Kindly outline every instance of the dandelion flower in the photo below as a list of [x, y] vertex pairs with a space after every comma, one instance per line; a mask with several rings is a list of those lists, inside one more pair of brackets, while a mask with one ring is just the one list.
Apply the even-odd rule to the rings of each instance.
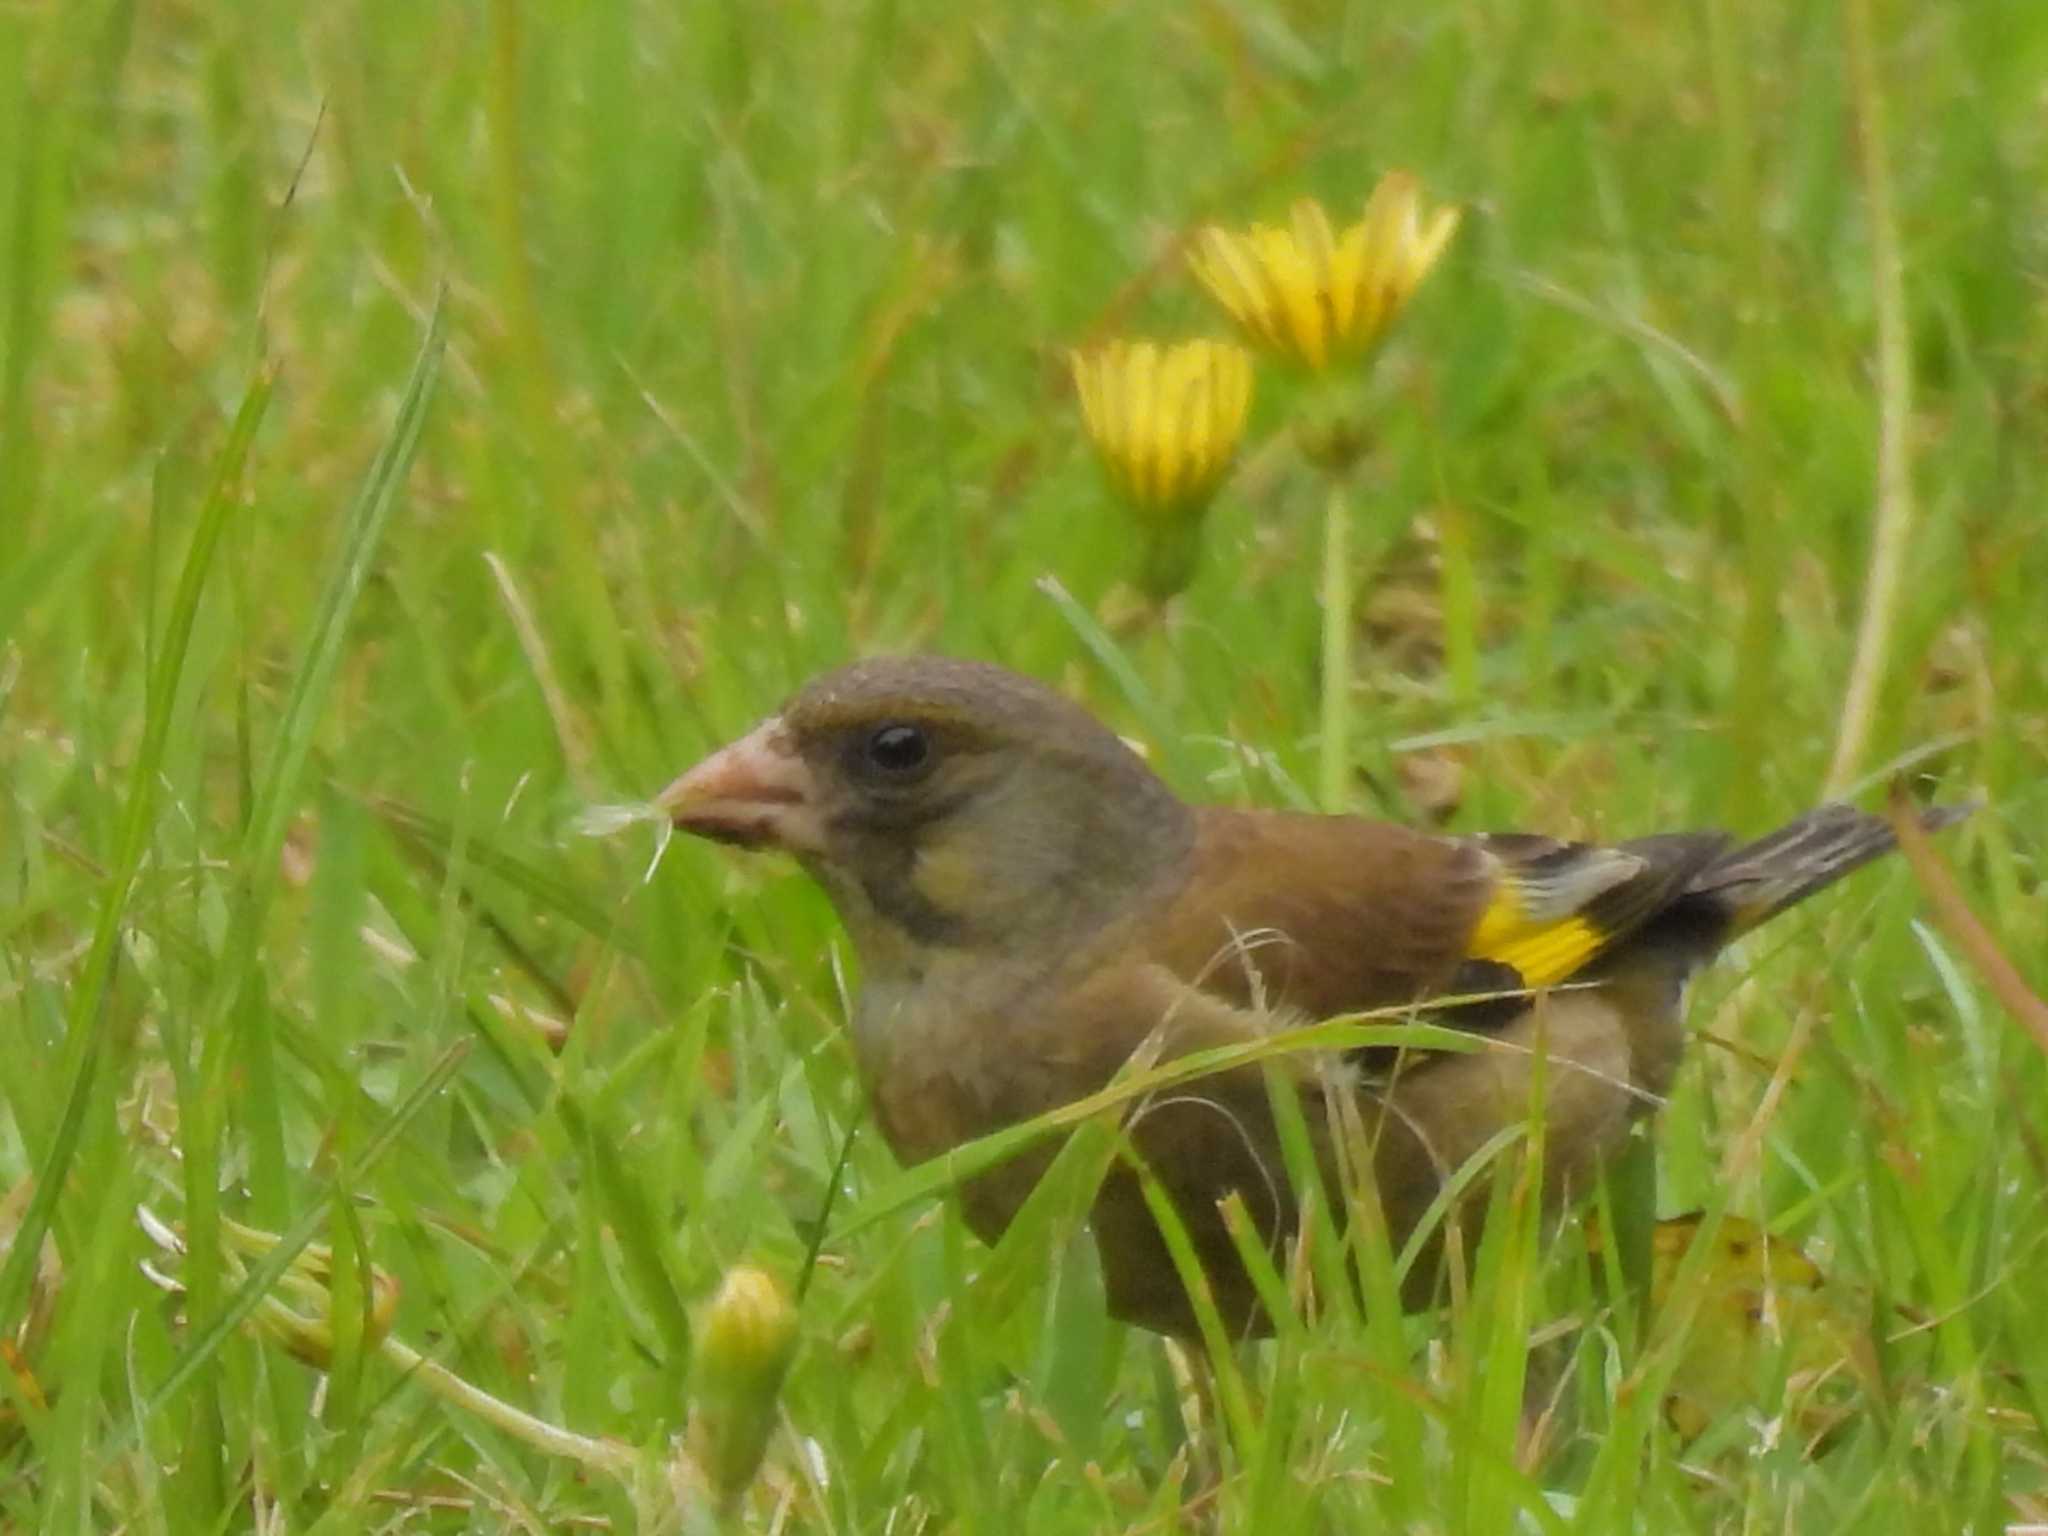
[[1295, 203], [1288, 226], [1259, 225], [1242, 232], [1208, 226], [1197, 235], [1190, 256], [1191, 270], [1207, 292], [1257, 346], [1319, 373], [1366, 355], [1394, 320], [1446, 248], [1460, 218], [1457, 208], [1446, 206], [1424, 216], [1417, 179], [1398, 170], [1382, 177], [1358, 222], [1336, 234], [1321, 204], [1307, 199]]
[[1204, 508], [1227, 473], [1243, 431], [1251, 395], [1251, 358], [1244, 349], [1228, 342], [1200, 340], [1171, 344], [1118, 341], [1071, 355], [1070, 362], [1087, 430], [1119, 494], [1143, 517], [1162, 522], [1179, 520]]

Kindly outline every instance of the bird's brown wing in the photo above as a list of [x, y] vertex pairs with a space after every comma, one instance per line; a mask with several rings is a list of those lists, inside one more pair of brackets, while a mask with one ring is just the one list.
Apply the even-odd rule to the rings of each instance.
[[[1668, 906], [1727, 845], [1715, 832], [1645, 838], [1609, 847], [1519, 834], [1450, 838], [1355, 818], [1219, 809], [1201, 811], [1195, 853], [1184, 886], [1151, 928], [1144, 950], [1174, 973], [1231, 1002], [1323, 1017], [1454, 995], [1548, 987], [1573, 977]], [[1455, 1022], [1485, 1029], [1515, 1008], [1458, 1011]]]
[[1498, 862], [1473, 844], [1361, 819], [1205, 807], [1199, 814], [1197, 841], [1186, 881], [1143, 940], [1148, 954], [1175, 974], [1232, 1003], [1322, 1017], [1410, 1002], [1438, 992], [1453, 978], [1497, 885]]

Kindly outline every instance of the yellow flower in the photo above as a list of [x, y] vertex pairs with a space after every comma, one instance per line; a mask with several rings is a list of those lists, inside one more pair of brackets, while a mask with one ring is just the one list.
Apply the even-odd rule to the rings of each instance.
[[1202, 340], [1166, 345], [1119, 340], [1069, 357], [1086, 428], [1119, 492], [1138, 512], [1166, 522], [1204, 507], [1226, 474], [1242, 434], [1251, 397], [1252, 373], [1250, 354], [1232, 343]]
[[1296, 202], [1288, 228], [1260, 225], [1241, 233], [1208, 226], [1197, 235], [1190, 256], [1191, 269], [1201, 284], [1252, 340], [1266, 350], [1319, 372], [1368, 352], [1398, 314], [1445, 249], [1460, 219], [1456, 207], [1442, 207], [1424, 219], [1417, 180], [1398, 170], [1381, 178], [1359, 222], [1336, 235], [1322, 206], [1311, 199]]

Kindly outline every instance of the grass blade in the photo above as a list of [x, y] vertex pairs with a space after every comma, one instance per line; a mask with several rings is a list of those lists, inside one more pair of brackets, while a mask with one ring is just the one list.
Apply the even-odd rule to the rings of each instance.
[[91, 1099], [103, 1038], [106, 1001], [122, 919], [153, 832], [172, 714], [202, 595], [230, 514], [248, 453], [271, 396], [274, 377], [262, 368], [248, 386], [218, 457], [170, 607], [168, 626], [148, 679], [144, 733], [130, 775], [118, 846], [101, 900], [92, 940], [67, 1019], [64, 1110], [54, 1139], [38, 1171], [37, 1189], [0, 1282], [0, 1331], [11, 1336], [27, 1294], [34, 1261], [75, 1155]]
[[[336, 1190], [355, 1186], [399, 1140], [407, 1125], [449, 1084], [469, 1053], [469, 1041], [460, 1039], [445, 1050], [368, 1141], [355, 1165], [341, 1171], [330, 1186], [315, 1196], [212, 1319], [207, 1321], [135, 1416], [136, 1424], [146, 1423], [162, 1412], [273, 1288], [298, 1254], [323, 1231]], [[122, 1449], [123, 1441], [113, 1441], [104, 1450], [109, 1457]]]

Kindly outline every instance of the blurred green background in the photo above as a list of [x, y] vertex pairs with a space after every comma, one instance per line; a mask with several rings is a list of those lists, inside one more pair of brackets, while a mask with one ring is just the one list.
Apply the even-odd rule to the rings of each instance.
[[[1987, 804], [1946, 846], [1992, 933], [2043, 984], [2048, 562], [2048, 13], [2035, 6], [1836, 3], [1073, 4], [265, 4], [19, 0], [0, 9], [0, 1142], [14, 1241], [0, 1279], [0, 1526], [29, 1530], [652, 1529], [686, 1517], [659, 1487], [584, 1474], [430, 1395], [362, 1338], [369, 1261], [402, 1280], [396, 1333], [509, 1403], [660, 1457], [681, 1421], [690, 1306], [743, 1256], [796, 1283], [825, 1222], [780, 1438], [742, 1519], [815, 1530], [1230, 1529], [1989, 1530], [2043, 1509], [2044, 1062], [1930, 929], [1896, 864], [1771, 930], [1695, 998], [1703, 1042], [1659, 1131], [1661, 1209], [1725, 1204], [1815, 1247], [1881, 1342], [1846, 1427], [1809, 1455], [1780, 1358], [1706, 1438], [1684, 1443], [1630, 1380], [1637, 1343], [1599, 1308], [1570, 1235], [1480, 1276], [1474, 1306], [1362, 1338], [1330, 1325], [1251, 1358], [1271, 1411], [1206, 1490], [1186, 1471], [1161, 1346], [1101, 1322], [1082, 1245], [995, 1305], [969, 1282], [986, 1257], [866, 1131], [839, 1024], [850, 969], [827, 908], [792, 869], [711, 850], [579, 833], [580, 812], [645, 796], [818, 670], [859, 653], [921, 647], [989, 657], [1065, 684], [1151, 748], [1189, 795], [1289, 804], [1315, 762], [1320, 487], [1286, 445], [1287, 385], [1265, 378], [1241, 468], [1214, 508], [1195, 584], [1152, 624], [1116, 624], [1138, 544], [1081, 438], [1063, 352], [1096, 336], [1215, 332], [1178, 252], [1200, 222], [1274, 218], [1305, 193], [1348, 216], [1384, 169], [1405, 165], [1466, 218], [1375, 371], [1376, 443], [1358, 500], [1359, 811], [1597, 837], [1715, 822], [1756, 833], [1819, 799], [1836, 746], [1870, 560], [1887, 388], [1915, 507], [1860, 781], [1904, 760], [1943, 794]], [[337, 1261], [334, 1369], [318, 1374], [242, 1328], [220, 1216], [332, 1244]], [[1559, 1320], [1572, 1406], [1549, 1452], [1513, 1456], [1528, 1325]], [[150, 1283], [137, 1203], [188, 1229], [180, 1299]], [[1874, 229], [1901, 253], [1905, 350], [1883, 373]], [[1730, 1160], [1787, 1039], [1811, 1038], [1754, 1154]], [[1859, 135], [1877, 123], [1890, 217], [1878, 219]]]

